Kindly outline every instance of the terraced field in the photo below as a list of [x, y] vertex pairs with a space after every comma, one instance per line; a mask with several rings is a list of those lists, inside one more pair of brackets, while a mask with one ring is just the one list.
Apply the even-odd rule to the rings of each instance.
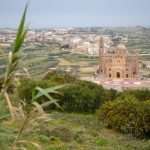
[[[44, 46], [38, 45], [27, 45], [23, 47], [23, 50], [20, 56], [22, 59], [20, 67], [18, 69], [19, 72], [23, 72], [23, 69], [21, 68], [26, 68], [31, 75], [32, 76], [38, 78], [39, 78], [49, 70], [49, 68], [61, 68], [61, 66], [67, 66], [79, 68], [78, 71], [78, 75], [83, 76], [88, 76], [92, 75], [96, 71], [99, 59], [98, 57], [87, 56], [79, 54], [74, 54], [67, 52], [67, 53], [60, 51], [59, 51], [55, 54], [51, 53], [53, 49], [50, 45], [42, 45]], [[3, 75], [5, 70], [6, 69], [4, 69], [7, 62], [7, 56], [10, 49], [10, 45], [8, 44], [0, 44], [0, 75]], [[128, 47], [133, 48], [135, 51], [137, 47], [138, 48], [142, 47], [143, 44], [138, 47], [138, 43], [136, 46], [133, 41], [132, 45], [129, 41], [128, 46]], [[150, 61], [150, 55], [146, 54], [148, 55], [142, 55], [141, 57], [141, 61]], [[147, 52], [149, 52], [149, 45], [148, 43], [145, 47], [147, 46]], [[147, 75], [147, 70], [146, 73]]]

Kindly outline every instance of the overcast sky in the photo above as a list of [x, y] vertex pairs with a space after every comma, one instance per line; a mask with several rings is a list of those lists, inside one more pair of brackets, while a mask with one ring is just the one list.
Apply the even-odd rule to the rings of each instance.
[[[30, 22], [30, 27], [33, 28], [62, 27], [79, 27], [102, 26], [150, 26], [150, 0], [31, 0], [27, 16], [27, 22]], [[17, 28], [19, 23], [20, 18], [24, 9], [24, 7], [27, 1], [25, 0], [0, 0], [0, 28], [9, 27]]]

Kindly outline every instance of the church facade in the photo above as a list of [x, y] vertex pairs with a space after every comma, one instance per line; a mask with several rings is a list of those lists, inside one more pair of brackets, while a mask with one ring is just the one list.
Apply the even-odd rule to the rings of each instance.
[[99, 65], [99, 70], [100, 78], [118, 79], [129, 79], [138, 78], [139, 76], [139, 57], [137, 54], [129, 53], [127, 49], [124, 45], [121, 44], [116, 47], [114, 53], [110, 53], [106, 52], [104, 46], [104, 42], [103, 37], [100, 38], [99, 49], [99, 58], [100, 56]]

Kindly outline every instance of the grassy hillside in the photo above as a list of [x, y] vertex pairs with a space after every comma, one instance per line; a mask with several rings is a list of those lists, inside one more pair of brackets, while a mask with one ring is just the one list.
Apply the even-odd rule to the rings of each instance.
[[41, 131], [37, 131], [31, 134], [28, 138], [33, 140], [33, 139], [37, 141], [37, 139], [42, 146], [43, 146], [44, 150], [149, 150], [150, 146], [150, 140], [144, 140], [136, 139], [129, 134], [126, 135], [117, 133], [114, 131], [110, 129], [106, 129], [103, 124], [99, 124], [97, 123], [94, 115], [75, 114], [60, 113], [55, 112], [51, 114], [52, 119], [50, 123], [45, 124], [44, 123]]

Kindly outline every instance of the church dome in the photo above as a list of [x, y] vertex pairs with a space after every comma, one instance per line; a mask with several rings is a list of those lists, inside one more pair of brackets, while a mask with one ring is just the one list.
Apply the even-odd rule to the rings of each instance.
[[127, 49], [125, 45], [121, 44], [119, 44], [116, 48], [117, 51], [120, 51], [125, 52]]

